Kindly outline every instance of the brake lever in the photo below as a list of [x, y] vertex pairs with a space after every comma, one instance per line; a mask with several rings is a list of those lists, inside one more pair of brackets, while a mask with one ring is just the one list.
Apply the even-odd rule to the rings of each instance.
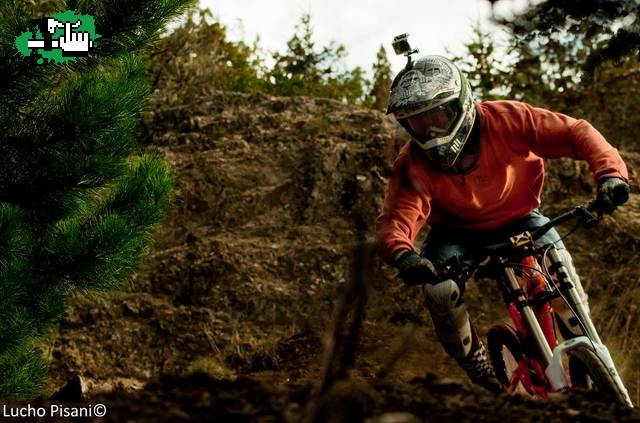
[[[451, 258], [440, 267], [437, 271], [439, 280], [453, 279], [458, 282], [464, 282], [472, 276], [478, 268], [478, 266], [470, 266], [464, 263], [460, 260], [460, 256], [456, 255]], [[482, 265], [486, 264], [490, 260], [489, 256], [482, 261]]]
[[462, 270], [461, 267], [461, 261], [458, 255], [452, 257], [440, 266], [437, 268], [437, 272], [438, 280], [442, 281], [448, 279], [453, 279], [455, 280], [459, 277]]
[[582, 215], [580, 221], [581, 225], [586, 228], [592, 228], [596, 226], [603, 217], [603, 212], [595, 207], [596, 200], [594, 200], [585, 206], [581, 206]]

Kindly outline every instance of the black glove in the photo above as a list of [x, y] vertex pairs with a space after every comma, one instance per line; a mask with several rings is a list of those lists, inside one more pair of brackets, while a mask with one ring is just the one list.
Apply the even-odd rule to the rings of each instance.
[[594, 205], [596, 210], [608, 214], [612, 214], [616, 207], [625, 203], [628, 199], [630, 190], [627, 182], [620, 178], [616, 177], [605, 177], [600, 180], [597, 192], [596, 200]]
[[411, 251], [407, 251], [399, 257], [395, 263], [395, 265], [398, 269], [400, 278], [408, 285], [416, 285], [435, 282], [437, 277], [436, 271], [431, 261]]

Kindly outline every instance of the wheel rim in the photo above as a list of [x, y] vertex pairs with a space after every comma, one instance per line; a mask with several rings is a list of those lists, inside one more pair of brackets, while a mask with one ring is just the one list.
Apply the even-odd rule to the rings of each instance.
[[540, 396], [532, 382], [531, 377], [530, 363], [526, 356], [523, 355], [522, 346], [516, 331], [513, 327], [508, 324], [500, 324], [492, 327], [487, 336], [489, 347], [489, 352], [496, 375], [507, 392], [518, 393], [528, 396]]
[[507, 380], [512, 380], [513, 376], [517, 369], [519, 364], [518, 361], [507, 347], [503, 345], [501, 350], [501, 354], [504, 365], [505, 371], [506, 377], [507, 375]]
[[517, 393], [525, 395], [531, 395], [525, 388], [521, 379], [522, 366], [519, 361], [506, 346], [503, 345], [501, 351], [501, 356], [504, 364], [505, 374], [509, 382], [506, 388], [508, 392]]

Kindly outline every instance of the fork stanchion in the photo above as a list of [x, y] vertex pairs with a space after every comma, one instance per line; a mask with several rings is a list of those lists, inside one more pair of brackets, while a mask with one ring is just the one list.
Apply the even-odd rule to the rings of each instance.
[[539, 323], [549, 346], [553, 350], [557, 344], [553, 324], [553, 319], [549, 302], [533, 302], [538, 298], [547, 293], [547, 282], [545, 278], [542, 274], [536, 259], [532, 256], [523, 258], [522, 263], [525, 267], [523, 269], [522, 285], [530, 304]]
[[560, 282], [560, 289], [564, 291], [568, 297], [571, 306], [583, 329], [590, 339], [600, 344], [603, 343], [602, 342], [593, 323], [572, 282], [567, 269], [559, 254], [555, 248], [551, 248], [549, 254]]
[[540, 359], [543, 360], [543, 364], [545, 368], [551, 363], [553, 355], [552, 351], [547, 341], [544, 333], [531, 307], [528, 303], [524, 293], [520, 288], [517, 276], [512, 267], [506, 267], [504, 271], [507, 278], [507, 282], [512, 292], [519, 292], [517, 297], [515, 303], [520, 312], [522, 317], [522, 321], [530, 334], [532, 343], [539, 354]]

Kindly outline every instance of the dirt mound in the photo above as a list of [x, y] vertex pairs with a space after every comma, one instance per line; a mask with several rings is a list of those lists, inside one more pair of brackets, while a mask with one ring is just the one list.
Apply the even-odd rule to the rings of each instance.
[[[124, 413], [129, 402], [133, 413], [145, 417], [144, 404], [176, 397], [176, 406], [190, 416], [213, 416], [221, 400], [230, 409], [240, 408], [284, 419], [293, 403], [299, 404], [320, 370], [321, 341], [340, 291], [351, 277], [350, 266], [359, 238], [372, 239], [373, 225], [382, 201], [390, 164], [407, 137], [393, 121], [375, 110], [355, 109], [332, 100], [299, 97], [279, 98], [262, 95], [217, 92], [205, 99], [184, 99], [184, 105], [168, 108], [158, 104], [145, 118], [145, 142], [148, 148], [157, 149], [175, 166], [176, 199], [145, 267], [125, 292], [98, 298], [78, 298], [53, 335], [49, 350], [53, 369], [52, 386], [59, 386], [74, 374], [81, 374], [91, 395], [103, 395]], [[367, 381], [384, 365], [391, 351], [413, 321], [417, 321], [414, 338], [389, 377], [389, 391], [376, 391], [374, 402], [363, 408], [367, 416], [378, 416], [389, 410], [409, 410], [420, 418], [427, 415], [420, 407], [449, 404], [451, 413], [461, 394], [446, 400], [422, 390], [426, 383], [408, 383], [430, 372], [464, 379], [459, 369], [443, 354], [422, 306], [419, 291], [402, 286], [377, 260], [369, 283], [371, 290], [354, 372]], [[591, 232], [579, 231], [566, 241], [592, 298], [592, 306], [605, 329], [603, 333], [629, 380], [635, 380], [640, 347], [635, 339], [639, 314], [635, 299], [640, 292], [636, 261], [640, 205], [634, 193], [629, 205]], [[593, 195], [587, 166], [561, 160], [550, 167], [546, 180], [545, 210], [550, 216]], [[466, 294], [481, 333], [504, 314], [500, 297], [492, 286], [471, 284]], [[218, 378], [215, 382], [171, 376], [135, 392], [159, 374], [186, 375], [200, 369]], [[561, 406], [550, 407], [548, 416], [566, 417]], [[209, 396], [201, 410], [187, 406], [192, 401], [200, 405], [199, 395]], [[635, 176], [637, 155], [627, 155], [629, 166]], [[495, 407], [510, 409], [512, 401], [496, 400]], [[222, 389], [229, 393], [231, 404], [216, 394]], [[133, 391], [129, 397], [123, 393], [101, 394], [118, 389]], [[274, 389], [279, 384], [290, 386], [287, 392]], [[629, 387], [635, 397], [639, 391], [637, 385]], [[251, 383], [262, 383], [263, 388], [250, 388]], [[271, 399], [253, 404], [263, 396]], [[626, 337], [614, 336], [626, 330]]]
[[[80, 299], [62, 321], [51, 352], [58, 383], [77, 371], [87, 378], [91, 387], [107, 387], [116, 379], [144, 380], [159, 372], [184, 373], [197, 358], [212, 358], [234, 368], [239, 356], [251, 362], [253, 355], [271, 354], [278, 341], [305, 331], [321, 331], [327, 323], [338, 288], [347, 280], [352, 247], [358, 242], [352, 218], [357, 214], [369, 236], [381, 202], [387, 168], [403, 136], [393, 122], [372, 110], [351, 108], [333, 100], [301, 98], [283, 98], [220, 92], [203, 102], [169, 108], [159, 107], [146, 117], [147, 145], [160, 151], [175, 166], [176, 199], [144, 272], [139, 275], [127, 292], [96, 300]], [[376, 285], [386, 286], [392, 281], [382, 272]]]
[[[372, 386], [361, 380], [344, 380], [334, 385], [324, 398], [314, 422], [331, 422], [414, 423], [425, 421], [486, 422], [525, 421], [600, 421], [630, 422], [640, 420], [640, 411], [616, 407], [589, 394], [550, 398], [545, 402], [518, 397], [490, 394], [479, 388], [466, 386], [450, 379], [438, 378], [431, 374], [424, 377], [415, 378], [406, 384], [384, 383]], [[233, 381], [213, 379], [205, 373], [195, 373], [187, 376], [163, 376], [148, 383], [143, 390], [132, 392], [110, 392], [91, 397], [91, 404], [108, 404], [106, 417], [100, 421], [114, 422], [135, 421], [174, 422], [178, 421], [289, 422], [303, 421], [308, 412], [304, 402], [310, 391], [310, 386], [293, 384], [279, 386], [245, 377]], [[51, 402], [39, 402], [34, 405], [49, 408]], [[69, 408], [74, 403], [62, 402]]]

